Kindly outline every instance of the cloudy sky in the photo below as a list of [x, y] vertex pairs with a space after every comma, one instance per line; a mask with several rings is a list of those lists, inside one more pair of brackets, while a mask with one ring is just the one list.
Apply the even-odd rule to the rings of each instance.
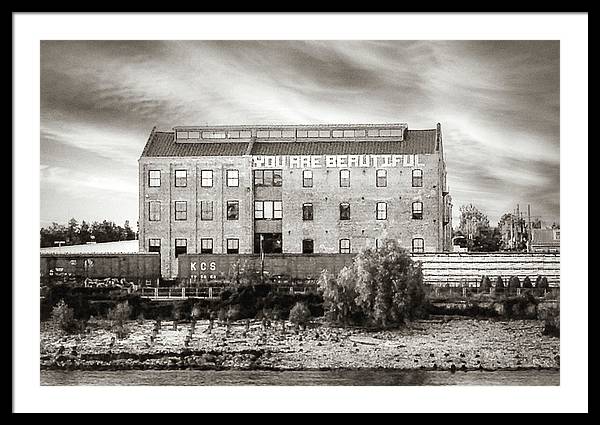
[[461, 204], [474, 203], [488, 215], [491, 224], [496, 224], [500, 216], [520, 204], [523, 211], [530, 202], [533, 216], [540, 216], [544, 222], [559, 221], [559, 42], [545, 41], [522, 42], [518, 41], [332, 41], [238, 41], [147, 41], [49, 41], [41, 43], [41, 224], [64, 223], [70, 218], [137, 222], [137, 161], [153, 125], [166, 131], [177, 125], [351, 123], [407, 122], [412, 129], [433, 128], [438, 121], [442, 124], [450, 191], [453, 198], [455, 221]]

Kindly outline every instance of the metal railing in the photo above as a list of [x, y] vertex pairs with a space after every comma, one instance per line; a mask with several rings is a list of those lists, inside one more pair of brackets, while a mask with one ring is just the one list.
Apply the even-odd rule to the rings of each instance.
[[[163, 299], [183, 299], [192, 298], [215, 299], [219, 298], [225, 287], [212, 286], [206, 287], [200, 286], [198, 287], [142, 287], [137, 291], [141, 297], [149, 298], [158, 300]], [[304, 285], [295, 285], [293, 286], [275, 286], [274, 291], [278, 293], [305, 294], [312, 290], [316, 290], [316, 286]]]

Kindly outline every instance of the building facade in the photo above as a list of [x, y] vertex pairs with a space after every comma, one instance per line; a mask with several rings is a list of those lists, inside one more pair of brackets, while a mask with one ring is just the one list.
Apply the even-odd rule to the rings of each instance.
[[530, 244], [530, 251], [538, 253], [560, 253], [560, 229], [556, 228], [554, 229], [532, 229], [532, 238]]
[[411, 130], [404, 124], [370, 124], [366, 125], [226, 126], [174, 127], [172, 131], [152, 131], [139, 160], [139, 248], [141, 252], [160, 252], [163, 277], [177, 277], [178, 255], [185, 253], [225, 254], [278, 253], [311, 254], [330, 253], [356, 253], [366, 248], [376, 248], [383, 239], [396, 239], [404, 247], [414, 252], [451, 251], [452, 207], [446, 181], [446, 172], [440, 124], [433, 129]]

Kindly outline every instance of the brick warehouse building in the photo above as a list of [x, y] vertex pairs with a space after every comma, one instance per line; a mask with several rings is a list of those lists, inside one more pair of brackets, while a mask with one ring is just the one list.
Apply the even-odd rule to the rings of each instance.
[[174, 127], [172, 131], [152, 131], [139, 160], [139, 248], [141, 252], [160, 252], [163, 277], [177, 277], [177, 256], [182, 253], [244, 254], [259, 253], [261, 248], [266, 253], [356, 253], [367, 247], [375, 248], [382, 239], [396, 239], [404, 247], [414, 252], [451, 251], [451, 202], [446, 183], [446, 172], [440, 124], [434, 129], [409, 130], [406, 124], [368, 124], [361, 125], [241, 126], [197, 126]]

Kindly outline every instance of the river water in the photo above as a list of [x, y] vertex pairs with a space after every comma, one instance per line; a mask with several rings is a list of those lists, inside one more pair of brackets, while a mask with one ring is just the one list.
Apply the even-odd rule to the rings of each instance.
[[368, 370], [306, 371], [247, 371], [231, 370], [221, 371], [175, 370], [156, 371], [152, 370], [108, 371], [76, 371], [42, 370], [40, 378], [41, 385], [58, 386], [80, 385], [97, 386], [119, 385], [174, 386], [212, 386], [263, 385], [306, 386], [407, 386], [428, 385], [432, 386], [447, 385], [507, 385], [552, 386], [559, 385], [559, 370], [480, 371], [459, 371], [452, 373], [448, 371], [414, 370], [392, 370], [388, 369]]

